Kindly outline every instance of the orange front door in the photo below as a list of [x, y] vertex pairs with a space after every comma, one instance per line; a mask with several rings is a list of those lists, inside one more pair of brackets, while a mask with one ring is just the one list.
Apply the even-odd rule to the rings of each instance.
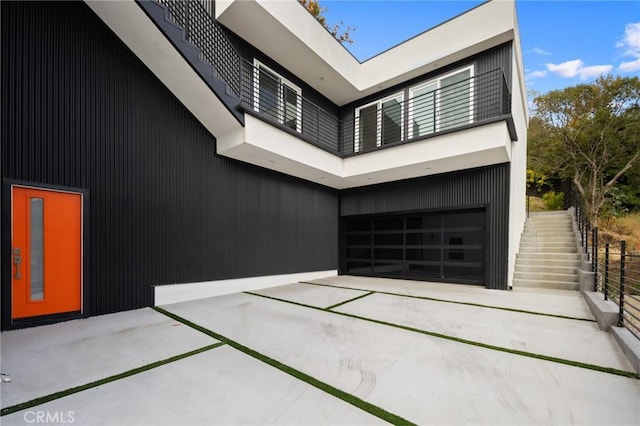
[[37, 316], [81, 311], [82, 277], [82, 194], [13, 186], [12, 194], [12, 320]]

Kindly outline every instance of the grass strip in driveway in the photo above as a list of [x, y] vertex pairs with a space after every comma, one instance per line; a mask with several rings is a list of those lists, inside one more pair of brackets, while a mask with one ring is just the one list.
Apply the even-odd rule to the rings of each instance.
[[371, 291], [367, 293], [344, 301], [330, 306], [323, 309], [330, 310], [335, 308], [360, 299], [368, 296], [375, 293], [374, 291]]
[[[167, 316], [192, 328], [208, 335], [226, 344], [243, 353], [267, 364], [325, 392], [381, 419], [395, 425], [413, 425], [413, 423], [405, 419], [382, 408], [367, 402], [353, 395], [343, 391], [278, 361], [206, 328], [192, 322], [180, 316], [165, 310], [159, 307], [153, 307], [154, 310]], [[315, 308], [317, 309], [324, 310], [323, 308]]]
[[214, 344], [158, 361], [148, 364], [105, 378], [57, 392], [28, 401], [4, 408], [0, 411], [0, 416], [12, 414], [19, 411], [37, 406], [70, 395], [128, 377], [186, 358], [223, 346], [225, 342], [219, 342]]
[[574, 317], [557, 314], [552, 314], [513, 308], [504, 307], [480, 304], [471, 302], [466, 302], [435, 298], [427, 296], [421, 296], [382, 291], [341, 286], [316, 283], [305, 281], [300, 281], [300, 283], [310, 285], [363, 291], [369, 291], [375, 293], [399, 297], [403, 297], [423, 300], [427, 300], [445, 303], [449, 303], [500, 310], [541, 316], [545, 316], [557, 318], [590, 322], [596, 322], [596, 320], [587, 318]]
[[280, 302], [296, 305], [307, 308], [322, 311], [333, 314], [370, 322], [430, 336], [449, 340], [461, 343], [479, 347], [513, 354], [577, 367], [630, 378], [640, 379], [640, 374], [633, 372], [576, 361], [561, 358], [493, 345], [471, 340], [456, 337], [436, 332], [416, 328], [352, 314], [320, 308], [314, 306], [250, 292], [243, 293]]

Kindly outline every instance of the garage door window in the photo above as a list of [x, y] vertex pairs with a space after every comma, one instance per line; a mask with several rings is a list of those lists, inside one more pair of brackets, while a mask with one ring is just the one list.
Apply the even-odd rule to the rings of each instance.
[[367, 275], [481, 284], [485, 283], [485, 244], [486, 236], [485, 225], [486, 213], [484, 209], [469, 210], [401, 215], [345, 219], [345, 255], [344, 264], [346, 273], [358, 275]]

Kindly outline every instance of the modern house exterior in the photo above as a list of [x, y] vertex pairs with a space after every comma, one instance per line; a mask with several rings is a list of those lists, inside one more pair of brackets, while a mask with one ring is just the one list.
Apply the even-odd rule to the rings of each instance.
[[515, 257], [525, 219], [526, 142], [528, 109], [514, 1], [490, 1], [360, 63], [295, 0], [127, 1], [1, 2], [2, 27], [1, 226], [2, 329], [29, 326], [341, 274], [461, 283], [506, 290], [512, 286]]

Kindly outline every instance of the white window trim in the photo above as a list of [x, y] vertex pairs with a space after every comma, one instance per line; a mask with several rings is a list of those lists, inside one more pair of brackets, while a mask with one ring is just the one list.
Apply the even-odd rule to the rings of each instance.
[[[278, 100], [278, 104], [286, 108], [283, 97], [283, 85], [292, 89], [297, 93], [296, 104], [296, 131], [300, 133], [302, 132], [302, 92], [301, 88], [282, 76], [271, 68], [254, 58], [254, 88], [253, 92], [254, 98], [254, 110], [259, 113], [260, 111], [260, 105], [259, 100], [260, 92], [259, 88], [260, 82], [260, 75], [259, 70], [262, 68], [277, 77], [279, 81]], [[284, 110], [278, 112], [278, 121], [280, 124], [284, 124], [285, 114]]]
[[[440, 95], [442, 86], [441, 81], [446, 78], [459, 73], [469, 70], [469, 79], [473, 79], [475, 75], [475, 67], [473, 64], [468, 66], [460, 68], [446, 74], [440, 75], [428, 81], [422, 83], [409, 89], [409, 104], [408, 113], [409, 127], [408, 131], [409, 139], [413, 138], [413, 126], [410, 125], [413, 117], [413, 101], [415, 92], [427, 86], [436, 84], [437, 95], [435, 101], [435, 132], [440, 131]], [[474, 119], [473, 109], [474, 101], [474, 85], [470, 84], [469, 107], [469, 124], [473, 123]]]
[[[401, 103], [404, 102], [404, 92], [398, 92], [394, 94], [360, 106], [355, 109], [355, 127], [354, 152], [360, 152], [359, 132], [360, 122], [359, 118], [361, 110], [376, 104], [377, 107], [376, 112], [376, 126], [377, 130], [376, 135], [376, 144], [379, 148], [382, 144], [381, 123], [381, 114], [377, 113], [382, 110], [382, 104], [387, 101], [395, 99]], [[401, 140], [404, 140], [404, 106], [401, 109]]]

